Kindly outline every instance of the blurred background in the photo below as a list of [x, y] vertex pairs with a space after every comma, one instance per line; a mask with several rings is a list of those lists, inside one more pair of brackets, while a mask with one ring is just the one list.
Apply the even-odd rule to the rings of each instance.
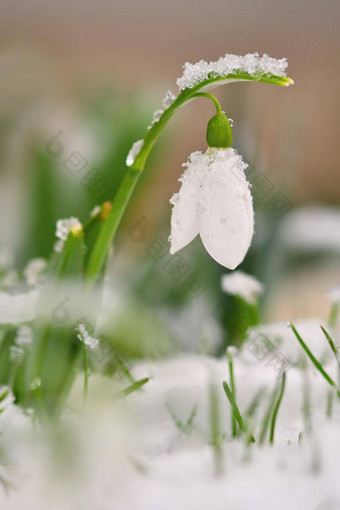
[[[261, 308], [263, 320], [293, 320], [297, 317], [328, 317], [330, 306], [327, 290], [334, 285], [340, 285], [340, 149], [337, 126], [340, 110], [338, 98], [340, 37], [340, 3], [332, 0], [322, 2], [257, 0], [166, 1], [144, 0], [127, 2], [122, 0], [73, 1], [11, 0], [0, 5], [0, 145], [1, 249], [2, 288], [6, 289], [32, 258], [47, 258], [53, 249], [56, 220], [73, 215], [84, 221], [94, 206], [110, 198], [110, 189], [118, 185], [125, 171], [125, 158], [133, 142], [143, 136], [167, 89], [177, 94], [176, 78], [182, 74], [182, 66], [186, 61], [215, 60], [226, 53], [244, 54], [255, 51], [279, 58], [288, 57], [288, 74], [296, 84], [286, 89], [263, 84], [236, 83], [215, 90], [228, 116], [234, 120], [234, 145], [248, 163], [256, 209], [256, 231], [251, 249], [240, 269], [257, 277], [266, 286]], [[159, 324], [155, 337], [162, 331], [179, 344], [199, 341], [203, 351], [219, 341], [221, 323], [233, 317], [232, 304], [221, 291], [220, 277], [227, 272], [207, 255], [198, 239], [181, 253], [183, 273], [174, 277], [167, 253], [170, 211], [169, 197], [180, 188], [177, 180], [182, 172], [181, 165], [192, 151], [206, 149], [205, 128], [214, 111], [209, 101], [197, 100], [179, 111], [168, 125], [153, 152], [121, 228], [110, 273], [112, 291], [120, 302], [128, 303], [129, 314], [135, 313], [136, 336], [140, 335], [141, 323], [151, 338], [150, 327]], [[91, 169], [96, 185], [83, 177]], [[75, 172], [75, 159], [81, 165]]]

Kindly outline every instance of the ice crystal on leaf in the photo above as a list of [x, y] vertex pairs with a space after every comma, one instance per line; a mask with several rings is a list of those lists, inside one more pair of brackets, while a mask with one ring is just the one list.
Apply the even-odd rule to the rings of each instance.
[[80, 228], [81, 230], [82, 226], [78, 218], [72, 217], [65, 219], [61, 219], [57, 221], [56, 230], [55, 236], [58, 237], [60, 241], [56, 243], [54, 248], [56, 252], [61, 252], [63, 248], [65, 242], [72, 227]]
[[176, 96], [170, 91], [172, 90], [168, 90], [165, 95], [165, 96], [162, 101], [162, 105], [164, 109], [166, 109], [171, 106], [171, 105], [174, 101], [176, 98]]
[[101, 207], [98, 205], [96, 205], [92, 210], [90, 213], [90, 215], [92, 218], [97, 216], [100, 212], [101, 211]]
[[196, 152], [192, 153], [188, 161], [183, 165], [187, 168], [179, 180], [182, 184], [179, 193], [175, 194], [170, 201], [173, 205], [171, 220], [171, 246], [170, 253], [174, 254], [193, 240], [198, 232], [208, 253], [219, 263], [225, 267], [233, 269], [241, 263], [250, 245], [253, 234], [254, 218], [252, 199], [244, 171], [247, 167], [235, 150], [231, 149], [208, 149], [206, 153]]
[[135, 142], [134, 143], [131, 148], [126, 159], [126, 164], [129, 168], [134, 163], [135, 159], [139, 152], [144, 142], [144, 140], [142, 139]]
[[202, 60], [194, 64], [187, 62], [183, 65], [184, 70], [183, 75], [176, 80], [180, 91], [193, 87], [213, 76], [222, 78], [238, 72], [245, 72], [255, 77], [260, 77], [264, 75], [285, 76], [285, 70], [288, 65], [286, 58], [278, 59], [270, 57], [265, 53], [261, 58], [258, 53], [255, 53], [242, 56], [231, 54], [227, 54], [216, 61], [207, 62]]

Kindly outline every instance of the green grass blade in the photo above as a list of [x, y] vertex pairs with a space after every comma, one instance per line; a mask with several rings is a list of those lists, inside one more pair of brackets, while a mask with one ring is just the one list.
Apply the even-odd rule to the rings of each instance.
[[274, 442], [274, 437], [276, 421], [278, 412], [283, 396], [285, 388], [286, 376], [286, 374], [287, 373], [283, 372], [278, 396], [274, 407], [270, 425], [270, 438], [269, 440], [272, 445]]
[[147, 377], [137, 381], [126, 388], [119, 393], [118, 398], [123, 398], [138, 390], [147, 383], [150, 379], [151, 378]]
[[[233, 395], [235, 402], [236, 396], [235, 380], [234, 375], [233, 360], [232, 356], [230, 352], [227, 352], [229, 370], [229, 374], [231, 391]], [[235, 437], [237, 436], [237, 423], [234, 411], [234, 408], [232, 408], [232, 414], [231, 418], [232, 426], [232, 436]]]
[[170, 404], [166, 403], [165, 406], [169, 413], [176, 426], [181, 432], [185, 434], [189, 434], [192, 428], [195, 417], [197, 412], [198, 406], [197, 401], [193, 406], [189, 416], [186, 422], [184, 423], [180, 420], [178, 418], [176, 414], [170, 405]]
[[[328, 383], [332, 386], [336, 388], [337, 386], [334, 381], [330, 376], [325, 370], [322, 365], [315, 357], [306, 344], [298, 332], [293, 324], [291, 322], [291, 327], [294, 334], [297, 339], [311, 361], [320, 373]], [[340, 397], [340, 394], [338, 390], [338, 394]]]
[[338, 366], [338, 367], [340, 371], [340, 360], [339, 351], [335, 343], [329, 334], [323, 326], [320, 326], [329, 344], [336, 359]]
[[277, 386], [275, 386], [270, 399], [269, 404], [265, 413], [262, 423], [262, 425], [259, 438], [259, 443], [260, 445], [264, 444], [266, 438], [269, 425], [273, 414], [273, 410], [275, 403], [277, 399], [278, 391]]
[[[247, 435], [248, 434], [248, 430], [246, 425], [242, 417], [237, 405], [235, 401], [234, 396], [226, 381], [223, 381], [222, 385], [233, 411], [236, 420], [242, 432]], [[251, 434], [249, 438], [250, 442], [255, 442], [254, 438]]]
[[210, 416], [210, 435], [211, 443], [213, 447], [215, 468], [215, 474], [218, 475], [222, 473], [223, 467], [223, 455], [221, 438], [220, 419], [219, 407], [217, 391], [216, 386], [210, 383], [209, 388], [209, 394]]
[[261, 387], [255, 394], [253, 398], [247, 408], [244, 414], [244, 418], [246, 422], [250, 422], [248, 421], [251, 420], [254, 415], [256, 411], [265, 392], [265, 388]]
[[328, 323], [331, 328], [335, 328], [336, 325], [340, 307], [338, 303], [334, 303], [332, 306]]

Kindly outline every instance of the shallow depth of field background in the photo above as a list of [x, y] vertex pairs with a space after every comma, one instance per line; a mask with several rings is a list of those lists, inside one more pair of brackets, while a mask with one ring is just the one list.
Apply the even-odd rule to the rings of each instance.
[[[256, 275], [267, 286], [262, 308], [264, 320], [317, 316], [325, 318], [330, 310], [326, 291], [340, 280], [340, 147], [338, 137], [340, 110], [338, 98], [340, 37], [339, 31], [340, 3], [330, 0], [324, 2], [255, 0], [172, 1], [156, 0], [126, 2], [122, 0], [73, 1], [11, 0], [0, 5], [0, 153], [1, 205], [0, 246], [3, 260], [13, 253], [16, 267], [22, 268], [31, 257], [47, 257], [53, 247], [55, 220], [73, 215], [84, 220], [97, 201], [97, 197], [84, 186], [80, 175], [74, 176], [63, 165], [70, 154], [76, 151], [88, 162], [87, 170], [95, 167], [110, 185], [117, 185], [123, 173], [125, 157], [132, 143], [143, 136], [166, 90], [177, 93], [176, 80], [185, 61], [214, 60], [227, 52], [241, 54], [257, 51], [275, 57], [288, 57], [288, 75], [295, 80], [295, 85], [287, 89], [261, 84], [239, 83], [219, 88], [216, 92], [228, 116], [234, 119], [234, 144], [250, 165], [256, 202], [256, 231], [252, 247], [241, 269]], [[198, 99], [176, 114], [157, 144], [121, 228], [111, 274], [118, 293], [129, 292], [152, 314], [169, 319], [192, 307], [194, 324], [202, 309], [214, 310], [222, 298], [218, 280], [225, 271], [209, 258], [198, 240], [180, 254], [188, 265], [187, 275], [175, 280], [165, 269], [166, 259], [156, 262], [151, 254], [156, 239], [166, 244], [169, 233], [170, 206], [167, 200], [178, 190], [181, 165], [192, 151], [206, 149], [205, 126], [213, 111], [210, 101]], [[193, 296], [185, 283], [190, 274], [198, 274], [207, 285], [201, 296]], [[50, 154], [48, 143], [60, 131], [63, 150], [59, 156]], [[278, 215], [274, 204], [279, 192], [292, 206]], [[109, 184], [100, 198], [110, 199]]]

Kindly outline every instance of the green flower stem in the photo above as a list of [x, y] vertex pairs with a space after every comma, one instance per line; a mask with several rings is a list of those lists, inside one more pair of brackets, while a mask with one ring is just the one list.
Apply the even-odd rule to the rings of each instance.
[[248, 441], [253, 443], [255, 442], [255, 438], [253, 436], [249, 431], [247, 425], [244, 421], [235, 400], [234, 395], [232, 391], [228, 385], [226, 381], [223, 381], [222, 385], [226, 395], [228, 399], [231, 406], [232, 410], [234, 416], [237, 421], [241, 431], [246, 435]]
[[106, 220], [101, 227], [99, 234], [90, 255], [86, 271], [86, 278], [88, 282], [93, 280], [99, 272], [104, 262], [110, 246], [118, 227], [131, 195], [141, 172], [131, 167], [130, 167], [127, 172], [115, 198], [113, 201], [113, 206]]
[[202, 88], [207, 87], [211, 88], [220, 84], [229, 83], [240, 81], [254, 81], [272, 84], [276, 85], [287, 86], [294, 82], [290, 79], [282, 76], [266, 75], [254, 76], [245, 72], [236, 72], [224, 77], [216, 76], [212, 76], [193, 87], [182, 91], [175, 100], [163, 113], [158, 121], [154, 123], [145, 136], [143, 144], [135, 159], [134, 163], [129, 167], [125, 177], [118, 191], [118, 200], [113, 200], [113, 206], [109, 216], [103, 225], [90, 255], [86, 270], [86, 278], [88, 282], [92, 282], [100, 270], [104, 262], [117, 229], [128, 202], [139, 177], [145, 166], [147, 159], [152, 148], [159, 135], [169, 120], [178, 108], [193, 99]]
[[222, 109], [219, 102], [216, 97], [211, 94], [204, 92], [198, 92], [200, 93], [196, 93], [194, 97], [205, 97], [211, 100], [215, 105], [217, 114], [223, 114]]
[[[235, 382], [234, 373], [233, 360], [232, 355], [229, 353], [227, 354], [229, 369], [230, 385], [231, 391], [234, 397], [234, 400], [236, 400], [236, 395]], [[232, 409], [232, 414], [231, 418], [232, 428], [232, 436], [236, 438], [237, 432], [237, 422], [235, 416], [235, 411], [233, 406]]]
[[280, 388], [278, 396], [274, 407], [270, 425], [270, 436], [269, 440], [270, 444], [274, 444], [274, 436], [276, 421], [277, 416], [278, 412], [283, 396], [285, 388], [286, 377], [286, 373], [284, 372], [283, 372], [281, 380]]

